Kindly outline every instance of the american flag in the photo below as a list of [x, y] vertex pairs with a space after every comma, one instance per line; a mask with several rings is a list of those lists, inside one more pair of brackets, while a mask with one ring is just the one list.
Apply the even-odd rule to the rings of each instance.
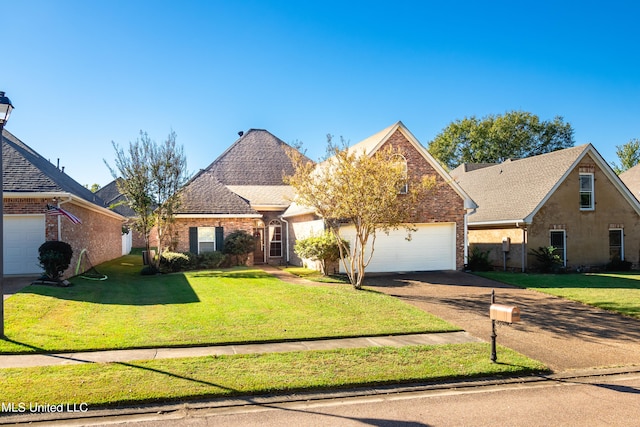
[[71, 213], [61, 208], [51, 205], [47, 204], [46, 206], [48, 215], [57, 216], [63, 216], [69, 219], [72, 223], [77, 224], [81, 224], [82, 222], [80, 219]]

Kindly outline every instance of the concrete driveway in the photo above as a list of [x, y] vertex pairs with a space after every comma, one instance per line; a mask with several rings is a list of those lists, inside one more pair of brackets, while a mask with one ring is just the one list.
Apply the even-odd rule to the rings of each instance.
[[[496, 290], [496, 303], [515, 305], [521, 309], [522, 322], [509, 326], [498, 326], [496, 342], [544, 363], [556, 372], [577, 369], [634, 365], [640, 365], [640, 321], [538, 292], [513, 287], [466, 273], [449, 271], [365, 277], [365, 285], [403, 300], [456, 325], [473, 335], [487, 341], [491, 340], [491, 322], [488, 315], [492, 288]], [[498, 363], [501, 356], [498, 350]]]
[[37, 276], [5, 276], [3, 280], [3, 299], [5, 300], [20, 290], [29, 285], [39, 277]]

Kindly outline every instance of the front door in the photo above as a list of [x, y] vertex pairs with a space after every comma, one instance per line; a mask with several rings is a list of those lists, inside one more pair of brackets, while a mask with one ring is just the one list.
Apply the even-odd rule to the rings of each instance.
[[255, 240], [255, 245], [253, 255], [254, 253], [254, 264], [264, 264], [264, 250], [265, 246], [264, 237], [264, 228], [254, 228], [253, 233]]

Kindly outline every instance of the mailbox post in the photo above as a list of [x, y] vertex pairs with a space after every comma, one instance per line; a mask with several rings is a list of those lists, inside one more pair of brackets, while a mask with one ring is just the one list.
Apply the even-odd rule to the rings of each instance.
[[499, 304], [495, 304], [495, 290], [492, 290], [491, 296], [490, 317], [492, 324], [492, 332], [491, 337], [492, 341], [491, 350], [491, 361], [495, 363], [497, 361], [496, 340], [497, 336], [496, 331], [496, 322], [511, 324], [520, 321], [520, 311], [518, 307]]

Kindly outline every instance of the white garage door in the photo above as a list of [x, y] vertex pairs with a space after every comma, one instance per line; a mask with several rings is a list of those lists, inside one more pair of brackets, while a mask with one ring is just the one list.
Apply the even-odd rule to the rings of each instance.
[[41, 244], [45, 242], [45, 215], [5, 215], [3, 223], [4, 241], [4, 272], [6, 275], [29, 274], [37, 274], [42, 272], [38, 260], [38, 249]]
[[[365, 271], [369, 272], [394, 272], [417, 271], [450, 270], [456, 270], [455, 235], [455, 223], [434, 223], [432, 224], [417, 224], [417, 231], [412, 233], [411, 241], [406, 241], [407, 233], [405, 229], [392, 230], [388, 236], [382, 232], [377, 233], [373, 258]], [[343, 237], [351, 241], [355, 235], [355, 229], [350, 225], [341, 230]]]

